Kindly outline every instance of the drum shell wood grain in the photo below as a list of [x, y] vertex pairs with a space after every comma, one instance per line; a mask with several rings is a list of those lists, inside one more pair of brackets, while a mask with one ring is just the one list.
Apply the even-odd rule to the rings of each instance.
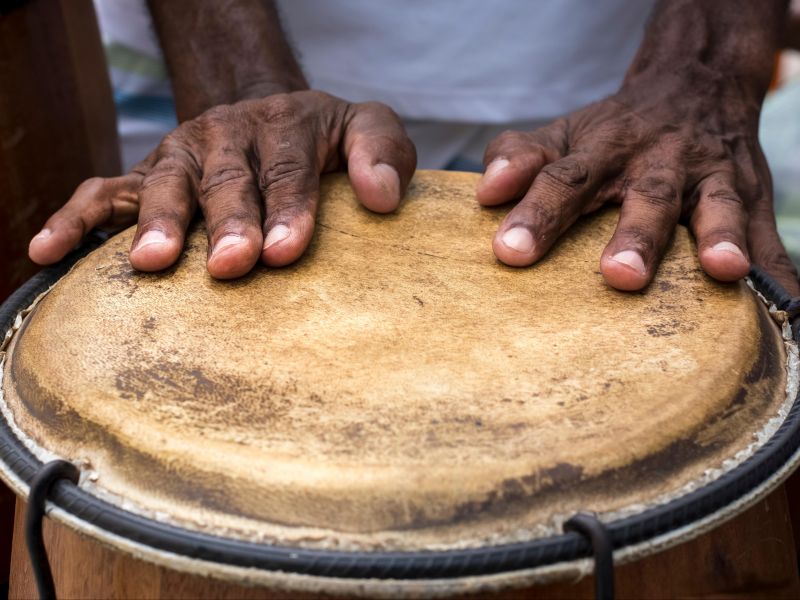
[[[0, 302], [39, 269], [27, 256], [28, 243], [50, 215], [62, 206], [82, 181], [93, 176], [115, 176], [121, 171], [113, 98], [100, 36], [91, 0], [28, 0], [0, 17], [0, 183], [0, 234], [4, 255], [0, 265]], [[14, 507], [14, 494], [0, 482], [0, 586], [7, 580]]]
[[[797, 599], [800, 595], [800, 585], [785, 492], [782, 485], [770, 495], [737, 517], [708, 533], [666, 551], [617, 568], [615, 578], [619, 599], [699, 598]], [[327, 596], [272, 591], [264, 588], [245, 587], [227, 582], [181, 573], [140, 561], [82, 537], [62, 525], [46, 520], [45, 536], [59, 598], [127, 598], [308, 600]], [[36, 597], [35, 586], [23, 542], [22, 528], [24, 504], [18, 500], [12, 567], [10, 600], [20, 600]], [[498, 600], [547, 599], [590, 599], [594, 597], [593, 578], [588, 576], [579, 582], [550, 585], [527, 590], [511, 590], [492, 596]]]
[[39, 270], [27, 257], [28, 243], [50, 215], [63, 205], [82, 181], [95, 176], [112, 177], [121, 172], [114, 102], [99, 31], [91, 0], [29, 0], [0, 18], [0, 138], [3, 142], [0, 146], [0, 234], [6, 254], [0, 265], [0, 301]]

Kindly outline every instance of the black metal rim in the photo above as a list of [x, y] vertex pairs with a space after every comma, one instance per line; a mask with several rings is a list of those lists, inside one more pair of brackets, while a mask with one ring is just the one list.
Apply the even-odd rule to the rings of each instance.
[[[67, 480], [54, 483], [49, 499], [58, 507], [76, 518], [116, 536], [159, 550], [190, 558], [232, 566], [332, 578], [413, 580], [440, 579], [489, 575], [539, 567], [592, 556], [591, 543], [579, 533], [571, 532], [526, 542], [457, 550], [402, 552], [354, 552], [313, 549], [256, 543], [204, 534], [151, 520], [113, 505], [92, 495]], [[617, 550], [643, 543], [703, 519], [749, 494], [783, 468], [800, 447], [800, 401], [796, 397], [787, 417], [774, 435], [743, 463], [706, 485], [670, 502], [606, 524], [613, 548]], [[43, 270], [20, 288], [0, 308], [0, 339], [13, 324], [17, 314], [65, 274], [76, 261], [95, 247], [95, 242], [72, 254], [60, 264]], [[21, 481], [28, 486], [43, 465], [15, 435], [5, 419], [0, 419], [0, 458]], [[779, 308], [791, 300], [786, 292], [762, 271], [754, 269], [751, 276], [759, 290]]]

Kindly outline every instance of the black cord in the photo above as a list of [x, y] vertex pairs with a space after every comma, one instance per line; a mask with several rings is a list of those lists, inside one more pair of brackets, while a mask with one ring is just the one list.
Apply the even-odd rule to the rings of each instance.
[[63, 460], [54, 460], [43, 465], [33, 478], [30, 485], [27, 508], [25, 519], [25, 537], [29, 556], [40, 599], [45, 600], [55, 600], [56, 596], [53, 578], [43, 538], [42, 528], [46, 501], [52, 487], [56, 482], [65, 479], [77, 485], [79, 477], [79, 469], [71, 463]]
[[566, 532], [572, 531], [584, 536], [589, 542], [593, 550], [594, 562], [595, 592], [596, 600], [614, 600], [614, 583], [613, 547], [610, 535], [605, 525], [593, 515], [584, 513], [579, 513], [564, 523], [563, 527]]
[[757, 290], [774, 303], [779, 310], [786, 310], [792, 307], [796, 300], [787, 292], [783, 286], [770, 276], [767, 272], [757, 265], [751, 265], [749, 276]]
[[749, 276], [756, 289], [775, 304], [776, 308], [787, 313], [794, 337], [800, 336], [800, 301], [800, 297], [793, 297], [775, 280], [763, 269], [756, 265], [751, 265]]

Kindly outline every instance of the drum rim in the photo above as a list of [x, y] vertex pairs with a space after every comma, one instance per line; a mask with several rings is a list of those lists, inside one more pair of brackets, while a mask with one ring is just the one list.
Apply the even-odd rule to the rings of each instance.
[[[592, 550], [587, 540], [576, 533], [567, 533], [521, 542], [465, 549], [376, 552], [317, 549], [253, 542], [198, 532], [153, 520], [113, 505], [66, 481], [59, 481], [53, 487], [49, 498], [51, 503], [72, 518], [136, 544], [190, 559], [230, 566], [297, 575], [339, 579], [414, 580], [448, 580], [495, 575], [550, 566], [590, 557]], [[664, 504], [605, 523], [612, 540], [615, 552], [629, 549], [706, 519], [751, 494], [770, 481], [800, 450], [800, 397], [798, 393], [780, 426], [749, 458], [709, 483]], [[98, 239], [84, 246], [53, 267], [45, 268], [12, 294], [0, 307], [0, 341], [13, 325], [18, 314], [30, 306], [36, 298], [51, 287], [80, 259], [103, 242]], [[6, 418], [0, 420], [0, 462], [27, 487], [43, 464], [14, 433]], [[779, 304], [785, 299], [774, 296], [780, 288], [774, 281], [767, 280], [767, 287], [758, 290], [771, 302]], [[793, 340], [800, 343], [800, 334], [793, 332]]]

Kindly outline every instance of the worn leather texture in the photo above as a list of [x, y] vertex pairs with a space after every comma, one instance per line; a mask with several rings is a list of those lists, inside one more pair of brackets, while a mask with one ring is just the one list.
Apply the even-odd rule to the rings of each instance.
[[4, 392], [17, 424], [41, 446], [84, 467], [83, 485], [128, 508], [185, 527], [249, 539], [324, 547], [401, 549], [463, 547], [546, 535], [577, 510], [623, 513], [677, 496], [747, 447], [785, 399], [785, 350], [777, 327], [746, 284], [718, 284], [702, 273], [688, 231], [679, 228], [653, 283], [642, 293], [621, 293], [605, 285], [597, 263], [617, 220], [612, 209], [581, 220], [538, 265], [523, 269], [504, 267], [491, 253], [491, 238], [506, 209], [481, 209], [473, 199], [477, 175], [460, 173], [418, 172], [399, 211], [387, 216], [372, 214], [358, 204], [344, 175], [324, 179], [317, 233], [305, 258], [285, 269], [258, 268], [238, 281], [214, 281], [205, 270], [207, 243], [201, 223], [194, 227], [176, 267], [159, 274], [136, 273], [126, 259], [134, 230], [123, 232], [81, 261], [37, 306], [13, 341], [6, 361]]

